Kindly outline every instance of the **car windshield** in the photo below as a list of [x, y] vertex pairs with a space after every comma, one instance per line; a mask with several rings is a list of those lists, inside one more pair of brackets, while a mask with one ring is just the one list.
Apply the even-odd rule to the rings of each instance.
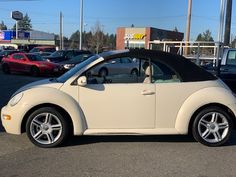
[[2, 56], [6, 56], [12, 53], [14, 53], [14, 51], [4, 51], [0, 52], [1, 57]]
[[50, 56], [55, 57], [61, 57], [65, 55], [66, 53], [66, 51], [55, 51], [55, 52], [50, 55]]
[[44, 61], [45, 59], [39, 55], [28, 54], [26, 55], [29, 60], [34, 61]]
[[34, 48], [30, 50], [30, 53], [39, 52], [40, 51], [39, 48]]
[[65, 82], [80, 70], [91, 63], [92, 62], [98, 59], [99, 58], [101, 57], [99, 55], [95, 55], [93, 56], [81, 63], [76, 65], [76, 66], [64, 74], [58, 78], [57, 77], [57, 81], [63, 83]]
[[0, 56], [5, 55], [4, 51], [2, 51], [1, 53], [0, 51]]
[[82, 54], [80, 55], [79, 55], [69, 60], [71, 62], [78, 62], [78, 63], [82, 62], [92, 56], [91, 54]]

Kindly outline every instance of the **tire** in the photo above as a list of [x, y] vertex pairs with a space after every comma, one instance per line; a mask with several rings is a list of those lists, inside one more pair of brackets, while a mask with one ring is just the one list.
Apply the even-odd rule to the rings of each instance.
[[129, 73], [133, 76], [138, 76], [138, 70], [136, 69], [132, 69], [131, 73]]
[[39, 76], [40, 72], [38, 67], [34, 66], [33, 65], [30, 71], [31, 75], [35, 77]]
[[2, 71], [6, 74], [10, 74], [10, 69], [8, 65], [9, 64], [3, 64], [2, 69]]
[[192, 131], [193, 136], [195, 140], [207, 146], [215, 147], [218, 146], [224, 145], [229, 139], [232, 132], [233, 126], [233, 122], [231, 118], [227, 112], [219, 107], [209, 107], [204, 109], [197, 114], [193, 122]]
[[99, 71], [99, 75], [100, 77], [104, 77], [108, 75], [108, 70], [105, 68], [101, 68]]
[[46, 148], [50, 148], [58, 146], [63, 144], [67, 138], [69, 134], [69, 127], [68, 123], [61, 113], [54, 108], [50, 107], [44, 107], [46, 108], [41, 108], [33, 112], [29, 117], [26, 123], [26, 132], [28, 137], [32, 143], [39, 147]]

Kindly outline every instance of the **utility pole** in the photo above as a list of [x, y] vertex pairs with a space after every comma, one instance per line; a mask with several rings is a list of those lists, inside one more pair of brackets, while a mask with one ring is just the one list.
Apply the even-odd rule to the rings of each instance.
[[217, 51], [217, 56], [216, 61], [217, 73], [215, 74], [219, 75], [220, 73], [220, 58], [222, 57], [223, 51], [223, 36], [224, 28], [225, 12], [225, 0], [221, 0], [220, 11], [220, 21], [218, 35]]
[[61, 11], [60, 14], [60, 38], [59, 36], [60, 40], [60, 50], [64, 49], [63, 48], [63, 16]]
[[[189, 42], [190, 38], [190, 32], [191, 26], [191, 22], [192, 8], [192, 0], [188, 0], [188, 13], [187, 18], [186, 33], [186, 42]], [[189, 50], [188, 49], [188, 43], [186, 43], [186, 46], [185, 55], [187, 55]]]
[[18, 20], [16, 20], [16, 39], [18, 39]]
[[83, 31], [83, 0], [80, 0], [80, 38], [79, 49], [82, 50], [82, 41], [83, 37], [82, 39]]
[[227, 0], [226, 13], [225, 29], [224, 38], [224, 44], [225, 46], [229, 46], [230, 44], [231, 29], [231, 25], [232, 11], [232, 0]]

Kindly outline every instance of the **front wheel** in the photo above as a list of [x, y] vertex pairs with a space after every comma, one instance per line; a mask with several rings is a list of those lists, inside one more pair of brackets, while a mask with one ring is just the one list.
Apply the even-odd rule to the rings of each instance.
[[40, 72], [38, 67], [34, 66], [33, 66], [30, 71], [31, 75], [35, 77], [39, 76]]
[[131, 72], [131, 75], [134, 76], [138, 76], [138, 70], [137, 69], [133, 69]]
[[193, 123], [192, 132], [195, 139], [199, 142], [205, 145], [210, 146], [220, 146], [224, 144], [229, 140], [233, 127], [233, 123], [231, 118], [228, 113], [219, 107], [208, 107], [199, 112], [195, 118], [194, 122]]
[[8, 65], [9, 64], [3, 64], [2, 69], [2, 71], [6, 74], [10, 74], [10, 69]]
[[46, 108], [41, 108], [33, 112], [29, 117], [26, 124], [26, 129], [27, 135], [32, 143], [40, 147], [47, 148], [54, 147], [60, 145], [65, 141], [67, 137], [69, 132], [68, 128], [68, 124], [62, 114], [54, 108], [48, 107], [44, 107]]

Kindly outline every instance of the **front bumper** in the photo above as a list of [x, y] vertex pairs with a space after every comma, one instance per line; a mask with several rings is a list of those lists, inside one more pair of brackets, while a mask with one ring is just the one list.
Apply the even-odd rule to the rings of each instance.
[[[22, 106], [23, 105], [17, 105], [13, 107], [7, 105], [1, 109], [1, 118], [2, 124], [5, 129], [7, 133], [13, 134], [17, 134], [17, 135], [21, 134], [21, 125], [25, 112], [19, 111], [20, 110], [24, 110]], [[6, 117], [9, 117], [10, 115], [10, 120], [7, 120]]]

